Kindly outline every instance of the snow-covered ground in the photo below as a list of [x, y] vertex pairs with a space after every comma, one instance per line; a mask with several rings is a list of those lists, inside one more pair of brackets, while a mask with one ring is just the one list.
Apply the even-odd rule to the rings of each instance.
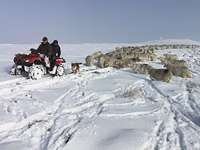
[[[116, 70], [111, 68], [101, 69], [90, 67], [81, 66], [81, 73], [77, 75], [71, 74], [66, 75], [60, 78], [56, 77], [46, 77], [37, 81], [33, 80], [28, 80], [19, 76], [16, 77], [9, 75], [9, 70], [12, 65], [12, 60], [16, 52], [24, 52], [32, 47], [36, 48], [38, 45], [29, 45], [5, 44], [0, 46], [0, 150], [106, 150], [200, 150], [200, 99], [200, 50], [196, 49], [187, 49], [165, 50], [155, 52], [159, 55], [166, 53], [177, 54], [180, 58], [186, 60], [193, 75], [193, 79], [185, 79], [174, 77], [170, 83], [151, 81], [148, 76], [135, 74], [130, 69]], [[62, 44], [63, 54], [68, 63], [75, 62], [83, 62], [85, 56], [97, 50], [101, 50], [104, 52], [114, 49], [112, 48], [131, 44], [81, 44], [77, 45], [73, 44]], [[166, 41], [155, 41], [154, 44], [161, 43], [174, 43], [174, 40]], [[178, 42], [189, 44], [198, 43], [188, 40], [183, 40]]]

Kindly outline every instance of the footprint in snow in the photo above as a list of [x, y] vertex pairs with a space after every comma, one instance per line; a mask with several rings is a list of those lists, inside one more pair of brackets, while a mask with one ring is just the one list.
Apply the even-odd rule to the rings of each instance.
[[16, 85], [20, 85], [22, 83], [16, 82]]

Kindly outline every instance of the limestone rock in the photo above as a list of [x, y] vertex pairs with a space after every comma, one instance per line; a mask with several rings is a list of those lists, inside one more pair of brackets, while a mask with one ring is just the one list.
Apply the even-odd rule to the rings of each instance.
[[101, 55], [98, 60], [98, 62], [97, 66], [101, 68], [111, 67], [112, 65], [109, 57], [105, 55]]
[[131, 66], [132, 63], [143, 61], [151, 61], [155, 59], [156, 57], [155, 53], [154, 55], [154, 50], [150, 48], [146, 49], [139, 47], [123, 47], [121, 48], [117, 48], [113, 51], [105, 54], [103, 54], [99, 51], [91, 55], [86, 57], [86, 65], [91, 66], [89, 65], [94, 65], [102, 68], [106, 67], [125, 68]]
[[133, 69], [133, 71], [137, 72], [135, 73], [144, 74], [149, 74], [149, 72], [152, 68], [150, 65], [146, 64], [133, 64], [131, 65], [131, 69]]
[[93, 65], [98, 65], [99, 61], [99, 58], [104, 54], [100, 51], [94, 53], [93, 54], [86, 57], [86, 65], [90, 66]]
[[166, 82], [170, 82], [170, 81], [172, 77], [172, 72], [170, 70], [166, 69], [156, 69], [152, 68], [149, 72], [150, 78], [154, 80], [162, 81]]
[[178, 76], [184, 78], [191, 78], [192, 76], [191, 72], [190, 72], [186, 66], [173, 64], [167, 64], [166, 67], [168, 69], [172, 72], [174, 76]]
[[191, 78], [192, 76], [192, 75], [187, 66], [187, 65], [186, 61], [182, 60], [178, 60], [177, 56], [175, 55], [165, 54], [167, 55], [163, 55], [166, 57], [163, 57], [162, 56], [161, 61], [167, 69], [171, 71], [174, 76], [178, 76], [184, 78]]
[[165, 58], [160, 58], [161, 62], [165, 65], [172, 64], [178, 66], [187, 66], [187, 65], [186, 61], [182, 60], [175, 59], [175, 57], [169, 57]]

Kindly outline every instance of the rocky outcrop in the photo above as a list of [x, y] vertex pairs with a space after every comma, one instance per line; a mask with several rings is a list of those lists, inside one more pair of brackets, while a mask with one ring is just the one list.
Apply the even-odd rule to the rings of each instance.
[[174, 76], [178, 76], [184, 78], [191, 78], [192, 76], [192, 75], [187, 66], [187, 65], [186, 61], [182, 60], [178, 60], [177, 56], [175, 55], [163, 55], [165, 56], [161, 58], [161, 61], [167, 69], [171, 71]]
[[161, 57], [160, 59], [162, 64], [163, 62], [164, 65], [171, 64], [178, 66], [187, 66], [187, 65], [186, 61], [182, 60], [179, 60], [177, 56], [176, 55], [166, 54], [165, 53], [164, 57]]
[[155, 59], [156, 55], [154, 54], [154, 50], [152, 49], [143, 49], [139, 47], [124, 47], [120, 48], [116, 48], [116, 50], [112, 52], [105, 54], [113, 58], [122, 59], [122, 60], [127, 59], [133, 59], [143, 61], [153, 61]]
[[191, 78], [192, 76], [191, 72], [190, 72], [186, 66], [181, 66], [174, 64], [168, 64], [167, 63], [166, 68], [171, 71], [174, 76], [178, 76], [184, 78]]
[[178, 59], [177, 56], [178, 55], [170, 54], [164, 54], [163, 57], [160, 57], [161, 62], [164, 64], [166, 64], [170, 62]]
[[136, 62], [145, 61], [151, 61], [155, 59], [156, 57], [153, 50], [151, 49], [145, 50], [138, 47], [124, 47], [122, 48], [118, 48], [114, 51], [109, 53], [104, 54], [99, 51], [100, 52], [95, 52], [95, 53], [91, 55], [86, 57], [86, 65], [90, 66], [91, 65], [95, 65], [95, 66], [103, 68], [108, 67], [122, 68], [129, 67]]
[[[193, 49], [200, 48], [200, 45], [194, 45], [174, 44], [161, 44], [159, 45], [151, 45], [137, 46], [133, 46], [117, 48], [113, 51], [105, 54], [101, 53], [100, 51], [93, 54], [89, 56], [87, 56], [86, 61], [86, 65], [94, 65], [102, 68], [107, 67], [114, 67], [118, 68], [125, 67], [129, 67], [126, 65], [134, 62], [145, 61], [153, 61], [156, 57], [154, 50], [174, 49]], [[165, 57], [165, 60], [162, 61], [171, 61], [176, 59], [177, 60], [176, 56], [168, 55], [168, 53]], [[163, 64], [166, 64], [168, 62], [163, 62]], [[126, 59], [126, 63], [124, 62]]]
[[154, 80], [162, 81], [166, 82], [170, 82], [170, 81], [172, 77], [172, 72], [170, 70], [166, 69], [156, 69], [152, 68], [149, 72], [150, 78]]
[[199, 46], [197, 45], [151, 45], [149, 46], [131, 47], [127, 47], [117, 48], [113, 51], [105, 54], [99, 51], [94, 53], [93, 54], [86, 57], [86, 65], [91, 66], [89, 65], [94, 65], [101, 68], [111, 67], [120, 69], [121, 68], [131, 68], [134, 72], [142, 74], [149, 74], [151, 79], [167, 82], [169, 82], [172, 77], [172, 75], [181, 77], [186, 78], [188, 78], [192, 76], [190, 71], [189, 71], [187, 67], [187, 63], [183, 60], [179, 60], [177, 56], [172, 54], [164, 54], [163, 57], [160, 57], [160, 60], [166, 69], [158, 69], [154, 68], [144, 62], [150, 61], [154, 61], [156, 58], [156, 56], [154, 52], [155, 49], [176, 49], [181, 48], [179, 49], [188, 48], [199, 48]]
[[97, 51], [99, 52], [96, 52], [91, 55], [86, 57], [85, 62], [86, 60], [86, 65], [91, 66], [92, 65], [96, 65], [96, 67], [99, 63], [99, 60], [102, 55], [103, 57], [103, 53], [101, 51]]
[[130, 66], [131, 70], [132, 68], [134, 72], [141, 74], [149, 74], [149, 72], [153, 69], [150, 65], [146, 64], [133, 64]]

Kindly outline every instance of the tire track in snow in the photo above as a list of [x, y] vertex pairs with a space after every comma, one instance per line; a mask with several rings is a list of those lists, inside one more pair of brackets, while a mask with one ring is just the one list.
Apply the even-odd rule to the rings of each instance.
[[[25, 137], [30, 138], [30, 142], [31, 142], [35, 149], [60, 149], [71, 140], [78, 130], [83, 127], [82, 122], [86, 118], [90, 118], [94, 117], [102, 112], [103, 104], [107, 101], [113, 99], [116, 95], [101, 95], [101, 98], [97, 93], [91, 92], [85, 92], [87, 85], [87, 80], [93, 80], [97, 78], [103, 78], [107, 76], [106, 73], [101, 76], [97, 75], [89, 75], [86, 79], [87, 74], [83, 75], [80, 77], [76, 77], [72, 76], [73, 80], [77, 83], [75, 87], [69, 89], [68, 94], [64, 93], [56, 100], [55, 99], [55, 104], [50, 111], [39, 114], [32, 120], [28, 117], [26, 120], [31, 120], [23, 124], [21, 123], [11, 126], [15, 128], [14, 132], [10, 127], [7, 131], [11, 132], [4, 132], [5, 138], [1, 143], [6, 141], [10, 139], [20, 138]], [[62, 121], [62, 119], [66, 119], [67, 118], [73, 118], [68, 122], [62, 128], [58, 128]], [[69, 106], [66, 102], [67, 97], [68, 98], [73, 99], [74, 104]], [[17, 128], [18, 124], [22, 128]], [[36, 129], [39, 134], [35, 133]], [[81, 96], [83, 92], [85, 96]], [[37, 140], [35, 140], [37, 136]], [[1, 136], [1, 129], [0, 134]]]
[[[182, 130], [181, 124], [180, 124], [178, 120], [180, 120], [183, 122], [184, 122], [189, 125], [190, 128], [196, 132], [200, 137], [200, 130], [199, 125], [198, 125], [189, 118], [182, 109], [184, 107], [181, 107], [181, 109], [177, 106], [179, 106], [177, 102], [172, 98], [166, 95], [159, 89], [156, 86], [152, 81], [148, 81], [149, 84], [159, 93], [164, 97], [167, 103], [164, 106], [166, 110], [170, 112], [168, 113], [171, 114], [171, 118], [170, 121], [168, 116], [167, 121], [164, 121], [160, 127], [158, 129], [155, 136], [155, 134], [149, 139], [151, 139], [149, 143], [153, 142], [152, 141], [152, 139], [156, 140], [157, 145], [152, 145], [149, 147], [154, 147], [151, 149], [174, 149], [174, 145], [170, 146], [171, 144], [169, 140], [167, 135], [171, 132], [168, 132], [167, 134], [166, 129], [170, 126], [169, 122], [171, 122], [173, 126], [172, 127], [172, 131], [175, 137], [176, 137], [177, 135], [178, 139], [175, 138], [173, 142], [173, 143], [177, 143], [178, 142], [177, 148], [175, 149], [187, 150], [188, 148], [186, 142], [187, 139], [186, 138]], [[163, 143], [164, 138], [167, 143]], [[157, 139], [153, 138], [155, 137], [159, 138]], [[147, 146], [148, 148], [149, 146], [149, 145]], [[159, 142], [162, 141], [161, 143]], [[155, 143], [154, 141], [153, 143]], [[163, 132], [160, 132], [161, 131]]]
[[[80, 99], [79, 102], [81, 103], [74, 103], [76, 104], [70, 107], [61, 109], [61, 108], [58, 110], [62, 110], [59, 114], [54, 120], [53, 126], [51, 128], [51, 132], [48, 136], [47, 138], [47, 142], [44, 142], [41, 147], [43, 148], [41, 149], [59, 149], [62, 147], [64, 147], [71, 138], [78, 130], [82, 120], [84, 119], [85, 115], [81, 113], [94, 108], [95, 106], [97, 111], [90, 116], [90, 118], [95, 117], [93, 116], [98, 115], [99, 111], [98, 112], [99, 108], [104, 101], [106, 101], [112, 97], [107, 97], [105, 98], [97, 99], [92, 101], [86, 102], [86, 99], [89, 99], [96, 94], [93, 93], [88, 95], [84, 95], [83, 100]], [[69, 127], [67, 124], [65, 128], [64, 127], [55, 132], [56, 128], [56, 124], [61, 116], [67, 116], [65, 117], [74, 116], [78, 116], [75, 122], [75, 124], [71, 123], [73, 124]], [[76, 89], [71, 96], [77, 98], [75, 99], [79, 99], [81, 97], [77, 97], [78, 93], [85, 92], [81, 90], [83, 90], [87, 83], [87, 81], [84, 81], [84, 82], [81, 80], [77, 82], [77, 86], [74, 88]], [[67, 139], [64, 138], [68, 137], [67, 138]]]
[[4, 125], [0, 125], [0, 134], [1, 140], [0, 138], [1, 143], [5, 141], [9, 138], [15, 138], [13, 137], [23, 136], [23, 134], [35, 126], [49, 126], [49, 122], [51, 122], [52, 118], [54, 121], [55, 115], [57, 115], [56, 117], [60, 116], [56, 114], [60, 113], [59, 112], [60, 108], [62, 104], [62, 100], [72, 91], [73, 91], [73, 89], [69, 89], [71, 90], [68, 90], [57, 99], [56, 102], [59, 104], [55, 106], [48, 112], [46, 112], [38, 113], [29, 117], [28, 118], [16, 123], [8, 123]]
[[9, 98], [14, 97], [16, 96], [24, 93], [31, 90], [32, 91], [39, 88], [46, 88], [51, 86], [55, 84], [63, 81], [67, 79], [66, 75], [65, 77], [61, 78], [60, 79], [56, 78], [55, 79], [51, 77], [43, 78], [39, 80], [30, 80], [32, 79], [21, 80], [21, 82], [13, 82], [13, 83], [6, 85], [9, 87], [4, 87], [0, 89], [0, 96], [3, 97]]
[[[82, 80], [78, 76], [75, 80], [73, 75], [69, 77], [72, 77], [68, 80], [74, 79], [75, 82], [77, 83], [75, 87], [69, 89], [57, 99], [55, 101], [55, 105], [48, 111], [41, 112], [33, 115], [19, 122], [13, 123], [8, 123], [0, 126], [0, 141], [1, 143], [5, 142], [9, 140], [22, 138], [27, 137], [34, 146], [33, 148], [38, 149], [49, 149], [50, 146], [52, 150], [53, 149], [58, 149], [68, 142], [76, 132], [78, 130], [80, 122], [81, 122], [82, 118], [87, 117], [93, 117], [99, 113], [103, 102], [108, 100], [110, 97], [101, 98], [100, 101], [95, 94], [90, 92], [87, 96], [84, 94], [83, 98], [76, 95], [81, 95], [81, 92], [84, 92], [87, 82]], [[8, 99], [22, 93], [27, 91], [31, 86], [31, 90], [35, 90], [33, 89], [41, 84], [31, 80], [31, 83], [21, 83], [18, 85], [23, 85], [24, 87], [20, 93], [17, 89]], [[73, 121], [71, 125], [67, 125], [61, 129], [57, 129], [57, 124], [61, 116], [65, 116], [65, 118], [76, 116], [79, 116]], [[77, 103], [76, 103], [70, 107], [63, 106], [64, 103], [67, 95], [68, 96], [70, 95], [71, 98], [77, 99]], [[62, 143], [60, 138], [56, 138], [56, 134], [66, 138]], [[95, 110], [88, 116], [84, 114], [93, 109]], [[43, 87], [50, 84], [48, 79], [45, 84], [40, 86]], [[62, 81], [62, 80], [56, 81], [50, 83], [51, 84]], [[20, 86], [16, 86], [15, 88], [20, 88]], [[41, 138], [34, 139], [39, 136]], [[87, 77], [92, 79], [91, 76]], [[37, 130], [37, 133], [33, 132]], [[87, 79], [83, 77], [84, 80]], [[92, 98], [97, 97], [94, 99]]]
[[[163, 136], [166, 143], [159, 144], [161, 143], [158, 142], [156, 146], [157, 149], [161, 148], [164, 149], [175, 149], [186, 150], [187, 148], [186, 146], [184, 137], [177, 121], [177, 113], [178, 113], [176, 109], [173, 105], [173, 103], [170, 97], [166, 95], [159, 89], [152, 83], [154, 82], [150, 82], [154, 88], [156, 90], [165, 98], [167, 107], [166, 105], [165, 108], [168, 110], [169, 114], [169, 118], [168, 116], [166, 121], [164, 121], [163, 127], [164, 125], [164, 129], [163, 132], [161, 127], [161, 130], [159, 129], [162, 133], [161, 135], [162, 135], [160, 139], [163, 140]], [[167, 130], [168, 128], [172, 128], [168, 131]], [[170, 141], [170, 135], [172, 139]]]
[[[197, 81], [199, 79], [200, 73], [199, 75], [200, 61], [200, 52], [199, 48], [194, 50], [190, 50], [189, 55], [187, 52], [184, 56], [184, 59], [188, 62], [189, 66], [189, 70], [193, 73], [193, 78], [188, 81], [182, 80], [182, 81], [185, 85], [185, 90], [182, 94], [181, 92], [178, 97], [170, 97], [164, 94], [164, 96], [167, 96], [167, 100], [171, 106], [171, 107], [174, 112], [175, 116], [175, 120], [177, 123], [176, 133], [179, 135], [179, 142], [182, 150], [190, 149], [199, 150], [200, 148], [200, 143], [199, 145], [200, 137], [200, 122], [199, 124], [200, 116], [199, 118], [200, 112], [200, 105], [199, 100], [200, 94], [199, 96], [200, 90], [199, 85]], [[181, 99], [182, 101], [179, 100]]]
[[[28, 130], [34, 125], [36, 125], [42, 122], [49, 122], [47, 121], [51, 118], [52, 112], [52, 111], [48, 112], [44, 112], [35, 114], [19, 122], [15, 123], [9, 123], [2, 125], [0, 125], [0, 135], [1, 139], [0, 141], [5, 141], [5, 139], [12, 135], [15, 136], [15, 135], [19, 136], [24, 133], [24, 132]], [[65, 98], [65, 96], [69, 94], [69, 93], [73, 91], [73, 89], [71, 89], [69, 90], [59, 97], [56, 101], [59, 105], [53, 108], [56, 114], [57, 112], [61, 106], [62, 103], [60, 103], [58, 102]], [[27, 90], [27, 87], [32, 86], [30, 87], [34, 86], [38, 88], [38, 82], [36, 82], [37, 83], [33, 85], [31, 84], [35, 82], [34, 81], [29, 81], [32, 83], [27, 84], [24, 89]], [[54, 83], [59, 81], [55, 80]], [[49, 81], [47, 79], [47, 85]], [[14, 97], [16, 95], [10, 95]], [[45, 86], [46, 86], [46, 84], [42, 85]], [[46, 120], [43, 118], [47, 118]], [[18, 91], [17, 94], [19, 94]], [[40, 82], [39, 85], [41, 84]], [[33, 90], [32, 87], [31, 89]], [[20, 94], [22, 93], [21, 91]], [[53, 84], [52, 82], [51, 84]]]
[[[160, 110], [160, 114], [164, 114], [166, 115], [168, 114], [169, 116], [165, 118], [160, 118], [161, 121], [162, 119], [162, 123], [158, 126], [154, 127], [158, 130], [155, 130], [149, 138], [149, 141], [144, 145], [144, 149], [148, 149], [146, 150], [152, 149], [156, 150], [161, 149], [166, 149], [166, 150], [175, 148], [176, 150], [181, 149], [185, 150], [185, 142], [183, 138], [181, 138], [180, 137], [179, 133], [180, 132], [179, 127], [176, 119], [177, 115], [177, 112], [172, 103], [173, 103], [170, 97], [166, 95], [159, 89], [156, 86], [152, 81], [146, 78], [140, 77], [137, 77], [143, 80], [162, 97], [163, 97], [163, 102], [162, 106]], [[138, 76], [133, 75], [132, 76], [136, 77]], [[163, 116], [161, 115], [161, 117], [165, 117]], [[179, 131], [177, 133], [177, 129]]]

